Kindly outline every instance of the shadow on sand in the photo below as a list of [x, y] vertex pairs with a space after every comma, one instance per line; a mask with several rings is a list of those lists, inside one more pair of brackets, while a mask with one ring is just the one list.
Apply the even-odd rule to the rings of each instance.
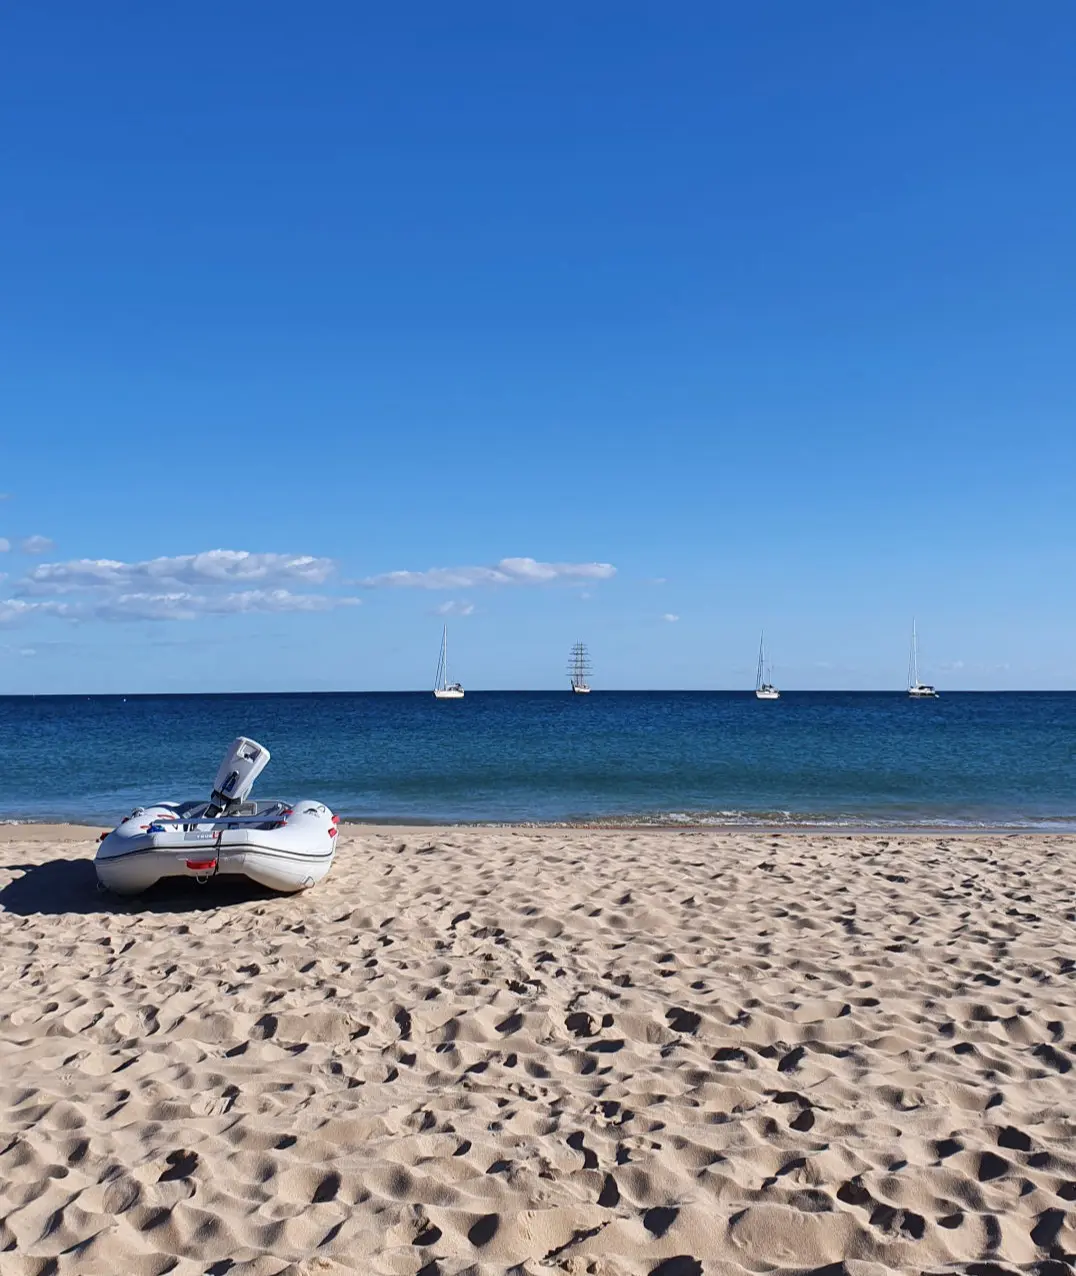
[[0, 871], [21, 874], [0, 890], [0, 911], [20, 916], [107, 913], [179, 913], [203, 911], [249, 902], [288, 899], [243, 877], [220, 876], [203, 885], [191, 879], [174, 878], [160, 882], [138, 897], [123, 897], [99, 890], [92, 860], [59, 858], [40, 864], [2, 864]]

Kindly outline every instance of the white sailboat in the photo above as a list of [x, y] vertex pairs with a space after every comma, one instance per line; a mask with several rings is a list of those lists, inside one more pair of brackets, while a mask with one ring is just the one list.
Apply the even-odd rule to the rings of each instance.
[[772, 684], [772, 667], [768, 666], [765, 659], [764, 636], [764, 631], [760, 637], [760, 643], [756, 679], [755, 696], [761, 700], [776, 700], [780, 698], [780, 691]]
[[448, 682], [447, 649], [447, 623], [444, 627], [435, 683], [434, 696], [438, 699], [463, 699], [465, 692], [460, 682]]
[[568, 671], [572, 692], [576, 694], [589, 694], [591, 689], [587, 681], [588, 677], [592, 671], [586, 646], [581, 642], [577, 642], [571, 649], [570, 660]]
[[918, 645], [915, 621], [913, 617], [913, 622], [908, 677], [908, 695], [913, 698], [935, 698], [939, 695], [934, 686], [921, 682], [919, 677], [918, 660]]

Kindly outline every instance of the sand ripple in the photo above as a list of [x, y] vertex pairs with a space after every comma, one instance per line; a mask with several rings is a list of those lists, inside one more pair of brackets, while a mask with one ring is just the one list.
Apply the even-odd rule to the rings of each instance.
[[696, 1273], [1030, 1271], [1049, 1276], [1071, 1270], [1076, 1240], [1076, 840], [1060, 837], [849, 837], [803, 834], [537, 830], [344, 830], [334, 874], [308, 896], [284, 900], [222, 882], [125, 904], [93, 892], [89, 834], [29, 827], [5, 832], [0, 869], [0, 1273], [263, 1274], [357, 1272], [435, 1276], [558, 1272], [599, 1276], [690, 1276]]

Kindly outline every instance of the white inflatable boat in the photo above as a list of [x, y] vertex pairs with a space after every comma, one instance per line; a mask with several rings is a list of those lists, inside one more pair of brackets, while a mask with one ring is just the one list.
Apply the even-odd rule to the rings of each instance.
[[210, 800], [183, 803], [163, 802], [136, 809], [110, 833], [103, 835], [94, 863], [99, 883], [103, 888], [125, 895], [139, 894], [163, 878], [184, 877], [204, 882], [221, 874], [241, 875], [279, 892], [296, 892], [310, 887], [326, 876], [333, 863], [339, 817], [320, 802], [310, 800], [298, 802], [247, 800], [253, 783], [270, 759], [269, 750], [242, 736], [234, 742], [220, 767]]

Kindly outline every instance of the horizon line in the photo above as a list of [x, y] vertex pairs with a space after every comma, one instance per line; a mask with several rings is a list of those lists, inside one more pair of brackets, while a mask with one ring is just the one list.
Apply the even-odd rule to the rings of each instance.
[[[367, 695], [434, 696], [431, 689], [397, 688], [393, 689], [314, 689], [205, 691], [74, 691], [0, 692], [0, 700], [59, 698], [124, 698], [274, 696], [363, 696]], [[724, 688], [702, 687], [650, 688], [592, 688], [591, 695], [619, 694], [701, 694], [755, 696], [754, 688], [734, 687]], [[1053, 687], [1049, 688], [948, 688], [938, 693], [937, 700], [953, 695], [983, 695], [1076, 694], [1076, 688]], [[888, 695], [909, 697], [907, 688], [781, 688], [781, 696], [792, 695]], [[558, 687], [533, 688], [473, 688], [466, 695], [520, 695], [551, 694], [572, 696], [571, 690]]]

